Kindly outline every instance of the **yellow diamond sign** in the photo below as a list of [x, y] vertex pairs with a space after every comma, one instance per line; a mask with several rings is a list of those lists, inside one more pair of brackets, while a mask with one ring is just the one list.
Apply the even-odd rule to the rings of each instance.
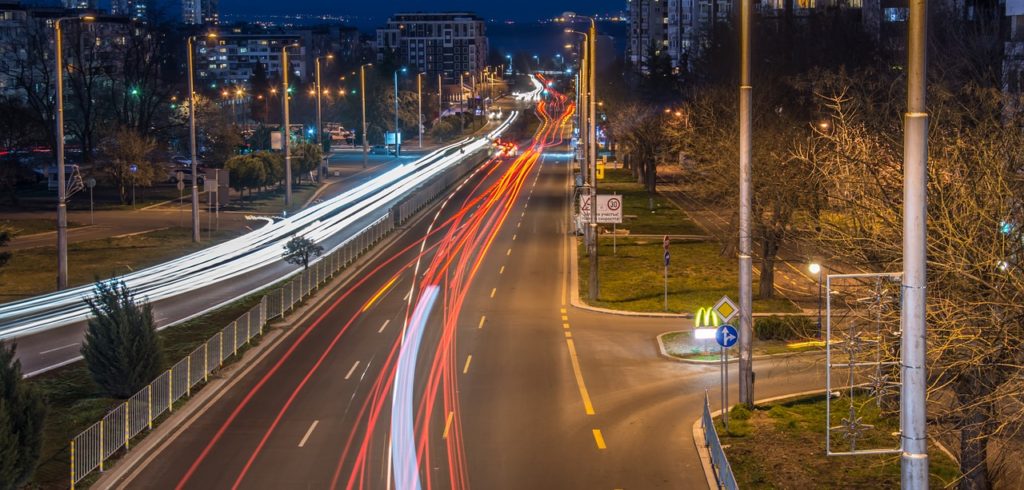
[[723, 296], [713, 308], [714, 312], [721, 318], [723, 323], [727, 323], [738, 313], [738, 309], [731, 299], [727, 296]]

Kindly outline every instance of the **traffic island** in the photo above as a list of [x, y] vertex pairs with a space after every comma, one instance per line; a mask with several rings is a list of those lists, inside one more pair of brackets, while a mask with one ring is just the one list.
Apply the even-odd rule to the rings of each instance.
[[[733, 406], [729, 413], [727, 430], [720, 416], [716, 416], [714, 424], [739, 488], [747, 489], [778, 488], [821, 488], [824, 481], [834, 488], [900, 488], [900, 454], [841, 456], [825, 455], [826, 407], [825, 394], [814, 395], [758, 403], [752, 411], [741, 405]], [[837, 424], [845, 415], [851, 402], [855, 405], [863, 428], [856, 438], [860, 448], [892, 447], [899, 430], [898, 415], [893, 411], [881, 411], [872, 398], [856, 396], [851, 400], [844, 396], [832, 399], [832, 425]], [[942, 447], [932, 443], [929, 450], [930, 488], [948, 488], [960, 475], [956, 461]], [[832, 451], [849, 450], [850, 440], [832, 432]]]
[[[660, 334], [657, 338], [660, 353], [667, 358], [683, 361], [702, 363], [720, 363], [720, 348], [714, 339], [705, 340], [693, 338], [692, 331], [673, 331]], [[752, 344], [753, 355], [755, 359], [773, 356], [785, 356], [807, 354], [824, 354], [824, 342], [815, 340], [797, 341], [769, 340], [765, 341], [755, 339]], [[735, 348], [730, 350], [729, 363], [738, 361], [738, 352]]]

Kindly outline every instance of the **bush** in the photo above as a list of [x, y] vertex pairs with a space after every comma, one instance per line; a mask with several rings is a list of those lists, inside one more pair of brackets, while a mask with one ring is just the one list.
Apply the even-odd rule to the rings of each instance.
[[748, 420], [751, 416], [751, 411], [743, 404], [737, 404], [730, 409], [729, 414], [730, 420], [737, 420], [735, 421]]
[[40, 395], [28, 385], [22, 377], [20, 362], [15, 359], [15, 346], [0, 344], [0, 489], [6, 490], [20, 487], [34, 471], [39, 458], [42, 440], [42, 432], [45, 415], [45, 405]]
[[155, 330], [152, 309], [148, 302], [137, 303], [134, 295], [122, 281], [96, 282], [95, 297], [85, 299], [93, 315], [89, 320], [85, 340], [81, 352], [92, 377], [110, 396], [123, 399], [129, 397], [144, 387], [161, 372], [162, 361], [159, 340]]

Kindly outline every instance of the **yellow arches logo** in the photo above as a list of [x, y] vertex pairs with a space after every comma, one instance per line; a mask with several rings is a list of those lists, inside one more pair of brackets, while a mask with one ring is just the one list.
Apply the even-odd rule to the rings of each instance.
[[718, 315], [714, 312], [712, 308], [699, 308], [695, 316], [695, 327], [699, 328], [704, 327], [717, 327], [721, 324]]

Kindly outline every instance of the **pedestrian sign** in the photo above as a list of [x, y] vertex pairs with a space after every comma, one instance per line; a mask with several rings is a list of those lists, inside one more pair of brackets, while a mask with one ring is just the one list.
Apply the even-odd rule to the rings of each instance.
[[719, 345], [725, 348], [728, 348], [734, 345], [738, 339], [737, 331], [732, 325], [726, 324], [719, 327], [716, 331], [716, 340]]
[[713, 308], [723, 322], [729, 322], [739, 311], [734, 302], [727, 296], [723, 296]]

